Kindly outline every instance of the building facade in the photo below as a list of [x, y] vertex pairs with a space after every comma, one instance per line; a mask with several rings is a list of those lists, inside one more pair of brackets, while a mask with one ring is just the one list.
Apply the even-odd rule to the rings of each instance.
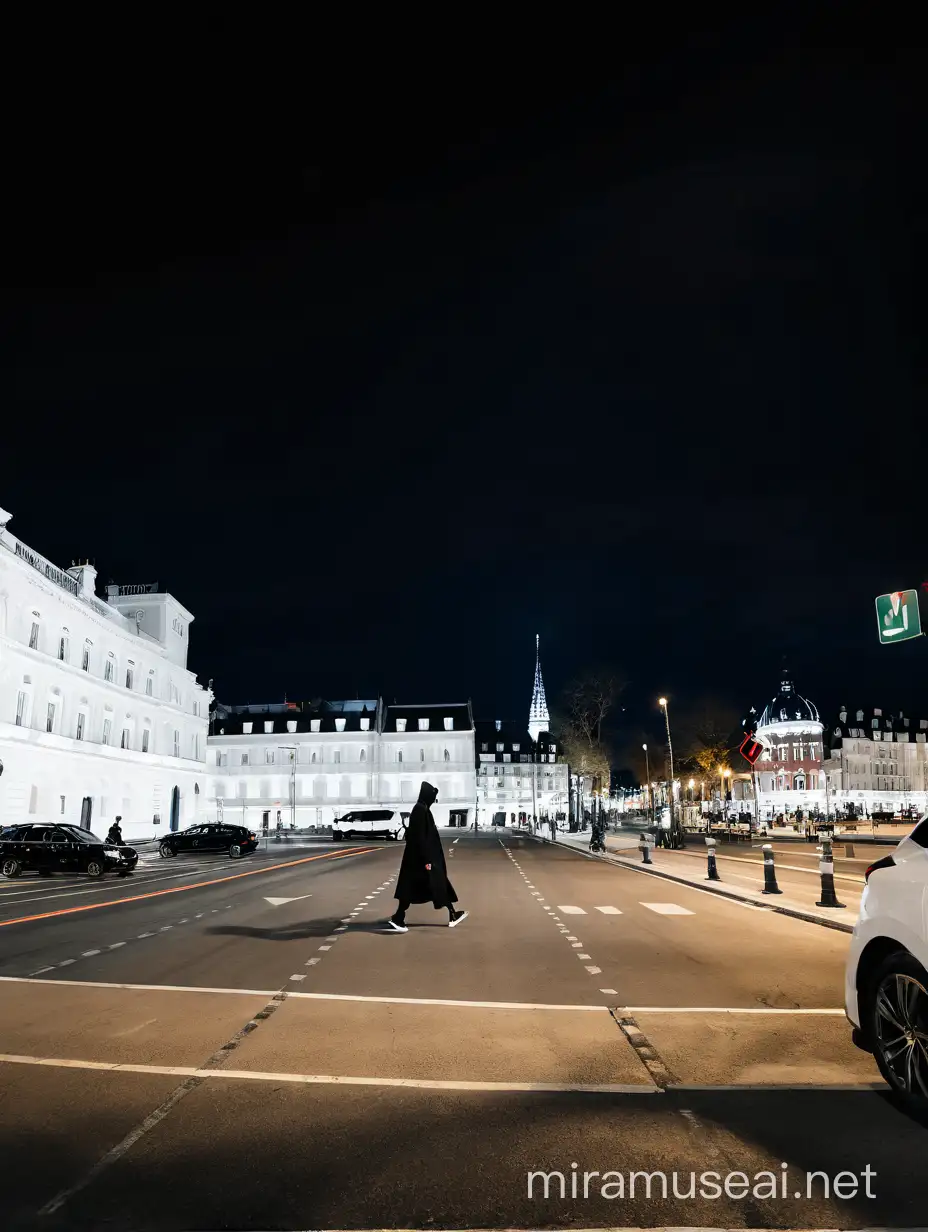
[[88, 563], [61, 570], [12, 534], [10, 513], [0, 511], [0, 826], [30, 820], [60, 820], [104, 834], [117, 814], [122, 816], [125, 839], [154, 836], [206, 816], [206, 744], [210, 695], [186, 667], [192, 614], [156, 584], [108, 587], [106, 601], [96, 596], [96, 570]]
[[823, 767], [827, 780], [830, 808], [846, 815], [868, 816], [874, 813], [913, 814], [922, 815], [928, 811], [928, 719], [910, 719], [903, 714], [889, 715], [879, 709], [850, 711], [842, 707], [835, 723], [830, 726], [826, 737], [828, 749]]
[[494, 823], [509, 825], [521, 815], [545, 820], [567, 815], [569, 807], [569, 768], [566, 763], [558, 762], [558, 748], [555, 740], [546, 732], [539, 733], [538, 741], [532, 740], [526, 728], [517, 723], [497, 720], [488, 722], [478, 721], [476, 732], [478, 824], [489, 825]]
[[756, 727], [756, 737], [764, 749], [754, 767], [757, 790], [758, 818], [765, 823], [780, 815], [793, 815], [800, 809], [806, 817], [810, 813], [825, 813], [826, 803], [823, 770], [823, 726], [816, 706], [797, 692], [789, 676], [784, 674], [779, 691], [762, 711]]
[[214, 809], [229, 821], [239, 820], [253, 828], [276, 828], [279, 810], [281, 825], [326, 829], [351, 809], [381, 808], [410, 812], [424, 779], [440, 789], [432, 812], [438, 825], [473, 817], [475, 804], [474, 727], [470, 703], [407, 705], [386, 705], [380, 700], [294, 702], [259, 706], [216, 706], [208, 736], [209, 798]]

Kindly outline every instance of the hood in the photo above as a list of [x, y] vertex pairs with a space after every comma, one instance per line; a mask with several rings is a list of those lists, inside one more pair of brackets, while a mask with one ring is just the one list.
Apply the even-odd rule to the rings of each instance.
[[437, 798], [438, 794], [438, 789], [429, 783], [424, 781], [421, 785], [418, 799], [418, 803], [430, 808]]

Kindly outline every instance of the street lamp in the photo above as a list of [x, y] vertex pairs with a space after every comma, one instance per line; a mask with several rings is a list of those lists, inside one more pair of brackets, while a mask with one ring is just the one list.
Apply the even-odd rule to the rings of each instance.
[[282, 751], [288, 751], [290, 755], [290, 783], [289, 788], [291, 812], [291, 831], [295, 830], [295, 755], [297, 751], [296, 746], [277, 746]]
[[648, 747], [647, 743], [643, 743], [642, 748], [645, 753], [646, 761], [646, 777], [648, 785], [648, 794], [649, 804], [648, 808], [652, 824], [654, 819], [653, 808], [653, 797], [652, 786], [650, 778]]
[[669, 758], [671, 834], [679, 845], [683, 846], [682, 826], [678, 832], [675, 822], [674, 795], [673, 787], [674, 777], [673, 752], [669, 720], [668, 698], [661, 696], [659, 700], [659, 705], [664, 712]]
[[727, 800], [728, 782], [731, 778], [732, 772], [730, 768], [724, 768], [721, 772], [721, 786], [722, 794], [721, 803], [723, 815], [727, 814]]

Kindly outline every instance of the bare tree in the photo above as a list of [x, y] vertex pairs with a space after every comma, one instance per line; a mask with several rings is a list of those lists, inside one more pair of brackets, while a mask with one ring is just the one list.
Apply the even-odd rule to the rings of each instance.
[[564, 697], [567, 719], [561, 730], [560, 739], [563, 757], [578, 774], [594, 779], [594, 795], [609, 791], [611, 757], [602, 734], [603, 725], [624, 686], [624, 682], [615, 672], [591, 671], [575, 679], [565, 691]]

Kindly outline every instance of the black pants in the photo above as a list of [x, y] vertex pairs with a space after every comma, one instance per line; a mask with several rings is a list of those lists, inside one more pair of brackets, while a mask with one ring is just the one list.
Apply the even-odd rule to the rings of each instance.
[[[400, 900], [393, 918], [397, 923], [403, 923], [405, 919], [405, 915], [411, 904], [410, 902]], [[449, 914], [449, 918], [453, 920], [455, 913], [454, 906], [449, 904], [447, 908]]]

